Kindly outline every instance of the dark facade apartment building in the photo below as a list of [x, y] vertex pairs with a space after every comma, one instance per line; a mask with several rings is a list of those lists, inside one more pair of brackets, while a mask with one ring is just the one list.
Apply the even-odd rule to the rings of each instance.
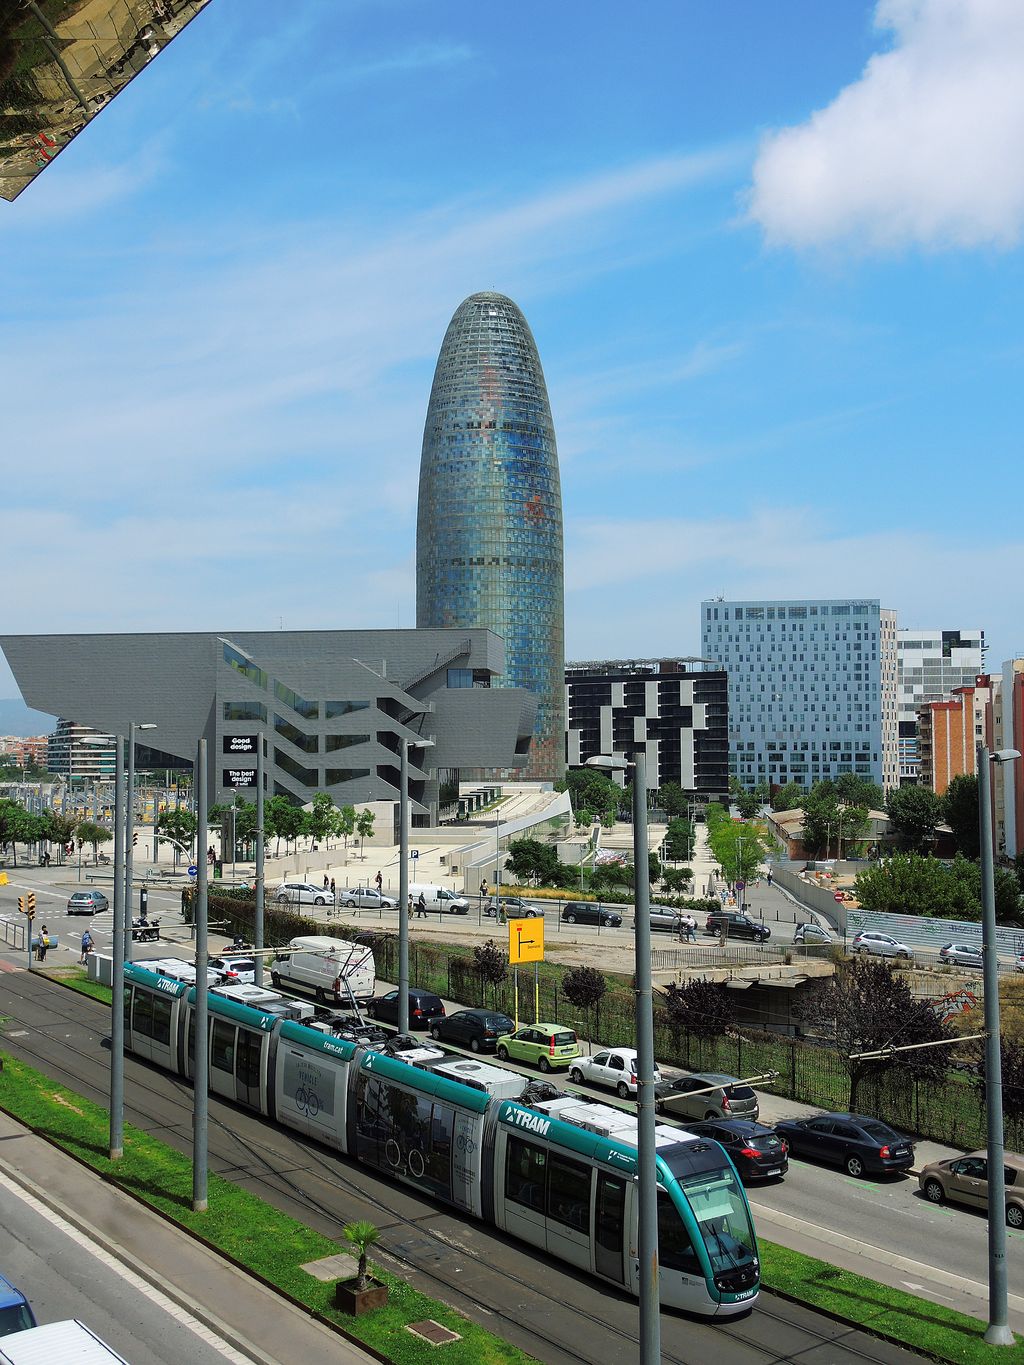
[[580, 767], [595, 754], [626, 753], [646, 749], [648, 782], [651, 789], [672, 781], [696, 796], [711, 799], [728, 793], [728, 673], [699, 657], [670, 659], [611, 660], [567, 663], [565, 672], [567, 717], [566, 758], [568, 767]]

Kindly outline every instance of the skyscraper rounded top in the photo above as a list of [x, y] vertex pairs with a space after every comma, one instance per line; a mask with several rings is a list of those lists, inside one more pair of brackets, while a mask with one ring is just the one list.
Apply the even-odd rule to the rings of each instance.
[[562, 518], [556, 445], [547, 392], [536, 344], [522, 312], [511, 299], [491, 290], [466, 297], [451, 319], [438, 357], [426, 418], [421, 459], [417, 538], [417, 624], [422, 627], [485, 626], [504, 638], [506, 650], [505, 685], [525, 687], [539, 697], [538, 719], [526, 777], [557, 779], [564, 769], [564, 628]]

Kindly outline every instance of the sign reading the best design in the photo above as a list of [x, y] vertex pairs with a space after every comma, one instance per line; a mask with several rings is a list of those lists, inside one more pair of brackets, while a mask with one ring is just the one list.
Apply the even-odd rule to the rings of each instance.
[[223, 753], [228, 754], [257, 754], [257, 735], [223, 735]]
[[244, 769], [224, 768], [222, 772], [222, 786], [237, 789], [254, 787], [256, 783], [256, 774], [255, 769]]
[[531, 918], [513, 919], [508, 922], [509, 940], [509, 962], [513, 964], [544, 960], [544, 920], [539, 918]]

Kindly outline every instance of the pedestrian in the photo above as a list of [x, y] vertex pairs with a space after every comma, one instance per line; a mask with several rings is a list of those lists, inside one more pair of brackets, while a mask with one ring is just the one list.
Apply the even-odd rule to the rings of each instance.
[[766, 883], [769, 888], [772, 886], [773, 878], [773, 874], [771, 869], [768, 869], [766, 876]]
[[426, 917], [426, 904], [424, 895], [421, 891], [416, 902], [416, 917]]
[[696, 943], [696, 918], [692, 915], [687, 915], [686, 920], [687, 936], [689, 941]]
[[47, 927], [44, 923], [41, 928], [37, 945], [37, 956], [39, 961], [44, 962], [48, 946], [48, 934]]
[[323, 888], [326, 889], [329, 887], [329, 877], [325, 872], [323, 879]]
[[90, 930], [86, 929], [83, 933], [81, 941], [81, 952], [80, 963], [85, 964], [94, 947], [94, 942]]
[[375, 878], [375, 882], [378, 895], [380, 895], [382, 891], [382, 873], [378, 868]]
[[412, 917], [414, 910], [414, 902], [411, 893], [408, 898], [407, 913], [408, 917]]
[[486, 879], [483, 879], [480, 885], [480, 895], [482, 898], [488, 896], [488, 883]]
[[331, 877], [329, 884], [329, 888], [332, 900], [336, 899], [336, 890], [335, 879]]

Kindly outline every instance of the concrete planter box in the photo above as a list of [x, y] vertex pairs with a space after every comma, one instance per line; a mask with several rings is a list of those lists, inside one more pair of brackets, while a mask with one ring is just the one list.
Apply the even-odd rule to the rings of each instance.
[[353, 1316], [358, 1316], [384, 1306], [388, 1300], [388, 1288], [371, 1280], [366, 1290], [360, 1291], [355, 1288], [356, 1280], [338, 1281], [335, 1287], [335, 1307]]

